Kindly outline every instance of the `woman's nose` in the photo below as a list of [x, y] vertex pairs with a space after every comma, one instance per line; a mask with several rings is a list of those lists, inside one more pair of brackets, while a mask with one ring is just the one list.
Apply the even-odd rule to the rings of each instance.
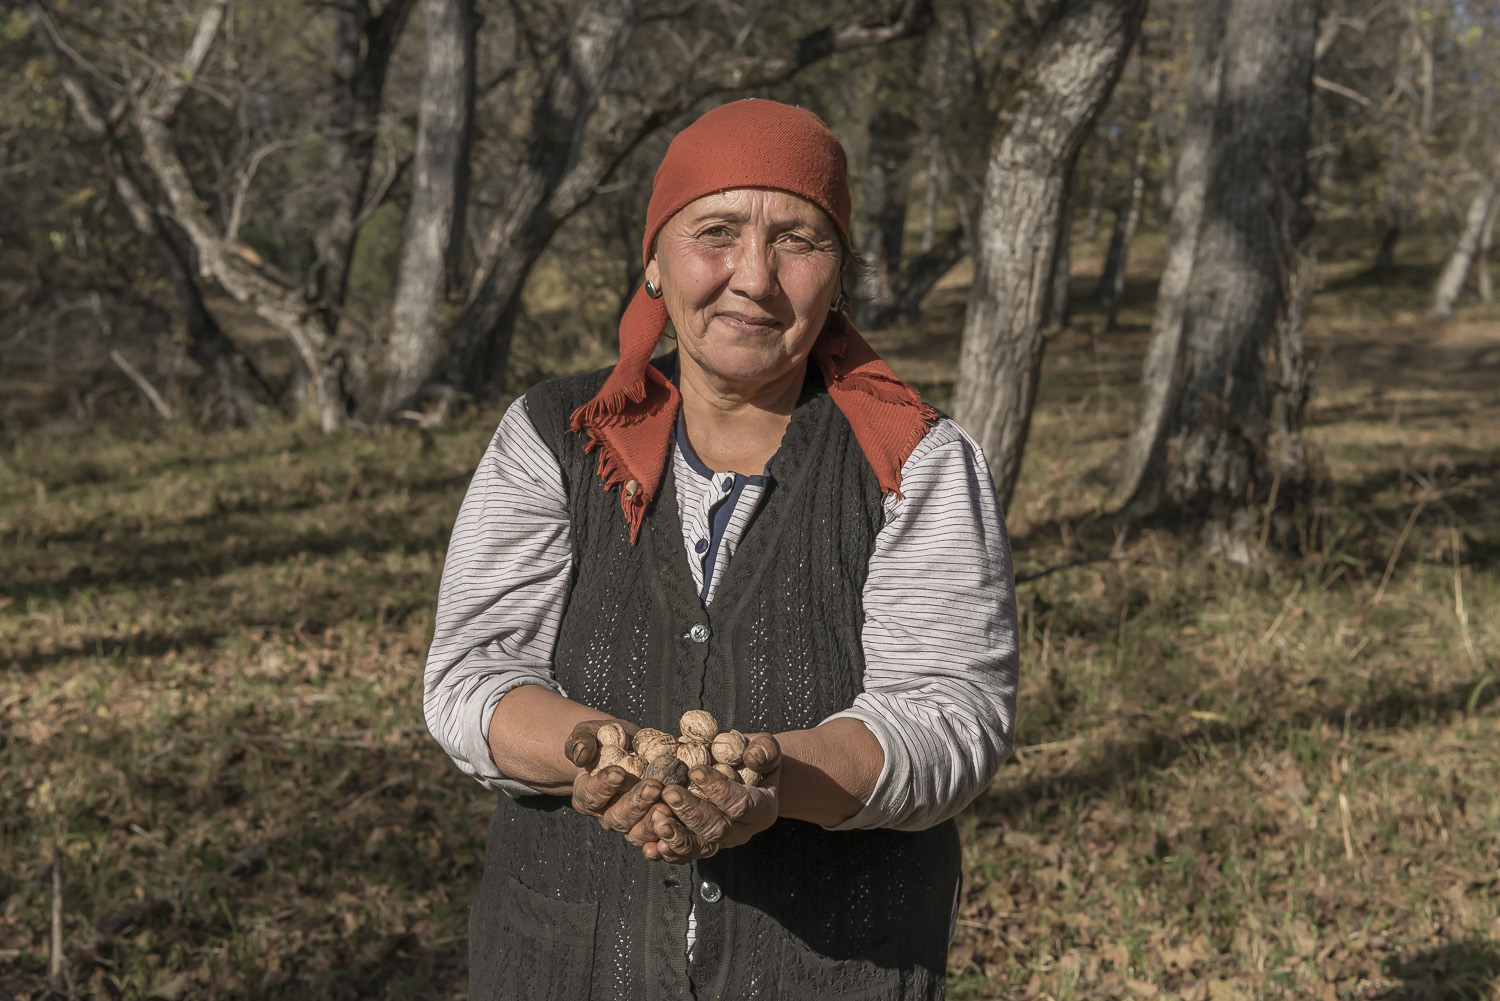
[[776, 265], [774, 253], [766, 244], [756, 240], [749, 240], [737, 247], [730, 261], [731, 273], [729, 283], [731, 289], [753, 299], [765, 298], [776, 290]]

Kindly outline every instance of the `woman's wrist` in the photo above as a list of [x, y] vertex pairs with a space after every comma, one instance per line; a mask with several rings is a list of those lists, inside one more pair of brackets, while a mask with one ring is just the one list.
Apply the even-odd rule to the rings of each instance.
[[782, 766], [778, 792], [781, 816], [812, 822], [827, 827], [836, 826], [863, 810], [872, 796], [884, 765], [884, 752], [874, 734], [859, 720], [840, 717], [808, 730], [792, 731], [776, 735], [782, 749]]
[[528, 684], [513, 689], [502, 696], [491, 718], [487, 738], [492, 759], [497, 769], [507, 778], [524, 784], [541, 793], [570, 796], [578, 768], [567, 756], [566, 745], [577, 724], [589, 721], [608, 721], [614, 718], [606, 713], [572, 701], [546, 687]]

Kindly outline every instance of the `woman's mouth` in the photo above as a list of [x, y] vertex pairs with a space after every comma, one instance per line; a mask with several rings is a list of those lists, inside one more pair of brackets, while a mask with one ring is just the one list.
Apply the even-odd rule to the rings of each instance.
[[780, 324], [772, 317], [755, 315], [737, 312], [721, 312], [716, 314], [715, 318], [724, 322], [729, 328], [738, 332], [749, 334], [765, 334], [775, 332], [780, 329]]

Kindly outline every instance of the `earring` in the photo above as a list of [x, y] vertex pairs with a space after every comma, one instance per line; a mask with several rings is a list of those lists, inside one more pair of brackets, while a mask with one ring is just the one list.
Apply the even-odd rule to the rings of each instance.
[[842, 290], [831, 307], [831, 312], [843, 314], [847, 312], [848, 306], [848, 301]]
[[663, 294], [662, 290], [654, 284], [651, 280], [647, 279], [644, 284], [644, 289], [649, 298], [654, 299], [660, 299]]

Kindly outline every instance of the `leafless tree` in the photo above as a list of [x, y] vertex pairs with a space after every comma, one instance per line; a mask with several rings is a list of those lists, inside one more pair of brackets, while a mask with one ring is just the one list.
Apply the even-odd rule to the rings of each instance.
[[1071, 0], [1060, 5], [1017, 89], [990, 150], [983, 201], [975, 241], [975, 276], [965, 317], [953, 406], [956, 418], [968, 428], [987, 453], [1002, 501], [1008, 503], [1016, 483], [1036, 394], [1047, 328], [1059, 237], [1074, 164], [1087, 131], [1107, 101], [1138, 32], [1146, 0]]
[[926, 30], [932, 16], [930, 0], [904, 0], [878, 18], [824, 25], [793, 39], [762, 35], [755, 30], [765, 11], [750, 8], [735, 29], [737, 47], [707, 55], [722, 43], [717, 35], [665, 20], [663, 41], [682, 48], [683, 58], [653, 61], [644, 93], [621, 94], [610, 89], [623, 61], [620, 54], [642, 19], [638, 4], [624, 0], [588, 0], [572, 11], [571, 30], [538, 74], [519, 169], [496, 194], [493, 220], [478, 241], [477, 264], [466, 302], [449, 330], [404, 331], [402, 336], [428, 344], [440, 338], [443, 347], [423, 353], [434, 361], [392, 373], [393, 380], [413, 389], [435, 376], [473, 391], [485, 391], [503, 372], [525, 281], [561, 225], [588, 202], [611, 172], [647, 137], [712, 96], [773, 86], [829, 56], [907, 38]]
[[[1298, 322], [1308, 275], [1299, 251], [1306, 224], [1302, 208], [1317, 5], [1303, 0], [1206, 0], [1201, 9], [1191, 75], [1192, 102], [1179, 152], [1168, 261], [1162, 278], [1136, 421], [1122, 458], [1118, 496], [1138, 515], [1167, 503], [1204, 516], [1217, 544], [1244, 555], [1234, 537], [1248, 498], [1260, 503], [1274, 481], [1291, 490], [1301, 456], [1299, 429], [1302, 402], [1306, 397]], [[1266, 355], [1277, 358], [1278, 370], [1267, 372]]]

